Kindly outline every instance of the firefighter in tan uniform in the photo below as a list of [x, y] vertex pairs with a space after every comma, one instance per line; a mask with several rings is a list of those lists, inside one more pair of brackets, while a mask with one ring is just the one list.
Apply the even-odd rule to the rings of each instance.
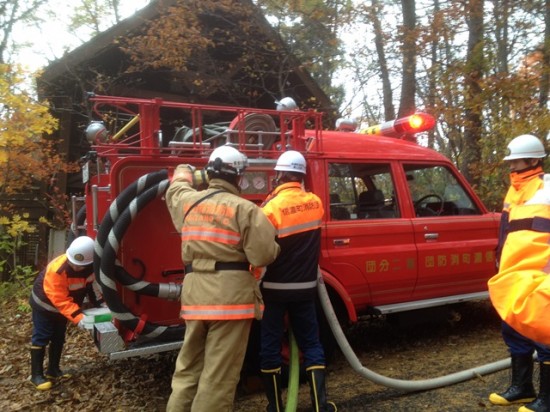
[[262, 207], [264, 211], [277, 230], [277, 240], [282, 249], [279, 257], [267, 267], [261, 282], [261, 289], [265, 303], [265, 309], [261, 324], [261, 349], [260, 358], [262, 375], [268, 400], [267, 412], [282, 412], [284, 408], [281, 395], [281, 368], [282, 364], [281, 345], [287, 315], [299, 348], [303, 354], [303, 361], [310, 387], [311, 403], [315, 412], [337, 411], [335, 404], [327, 401], [325, 385], [325, 360], [324, 351], [319, 338], [319, 330], [316, 313], [316, 305], [318, 265], [321, 245], [321, 227], [324, 211], [322, 203], [318, 196], [303, 190], [302, 182], [306, 172], [306, 161], [302, 154], [291, 149], [280, 156], [275, 167], [278, 186], [267, 198]]
[[247, 345], [252, 320], [261, 318], [263, 306], [257, 280], [249, 270], [249, 266], [258, 267], [266, 266], [276, 258], [280, 249], [275, 240], [275, 229], [258, 206], [239, 196], [239, 182], [248, 164], [246, 156], [230, 146], [220, 146], [212, 152], [206, 169], [210, 182], [207, 190], [197, 191], [192, 186], [192, 169], [187, 165], [178, 165], [166, 194], [166, 202], [175, 226], [181, 232], [182, 244], [182, 259], [185, 264], [185, 276], [181, 298], [181, 317], [187, 322], [184, 341], [177, 359], [172, 381], [172, 392], [167, 405], [167, 411], [218, 412], [231, 411]]
[[[550, 190], [546, 185], [541, 161], [546, 155], [544, 147], [537, 137], [530, 135], [522, 135], [513, 139], [508, 146], [509, 154], [503, 159], [509, 163], [511, 185], [505, 198], [500, 229], [499, 247], [502, 252], [497, 254], [500, 260], [498, 274], [489, 280], [488, 285], [491, 301], [502, 319], [502, 334], [511, 356], [512, 370], [511, 385], [503, 392], [490, 394], [489, 400], [496, 405], [507, 405], [519, 403], [527, 403], [518, 410], [522, 412], [550, 412], [550, 341], [544, 342], [542, 337], [549, 331], [548, 310], [550, 290], [536, 291], [547, 277], [550, 254], [550, 206], [540, 199], [542, 193]], [[536, 394], [533, 384], [533, 354], [536, 350], [540, 365], [540, 392]]]

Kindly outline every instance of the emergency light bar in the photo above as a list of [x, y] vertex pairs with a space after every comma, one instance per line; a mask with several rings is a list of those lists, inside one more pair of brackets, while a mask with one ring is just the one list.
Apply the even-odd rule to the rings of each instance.
[[426, 113], [419, 112], [412, 115], [390, 121], [377, 125], [368, 127], [359, 131], [360, 134], [379, 135], [394, 137], [400, 137], [404, 135], [418, 133], [432, 129], [435, 125], [435, 121], [434, 117]]

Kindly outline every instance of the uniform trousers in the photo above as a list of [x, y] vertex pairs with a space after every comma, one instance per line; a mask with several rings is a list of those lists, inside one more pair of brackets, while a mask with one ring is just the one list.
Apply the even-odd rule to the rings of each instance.
[[536, 342], [521, 335], [505, 322], [502, 322], [502, 333], [503, 339], [509, 349], [510, 355], [532, 355], [536, 349], [537, 353], [537, 357], [539, 362], [546, 362], [550, 361], [550, 347]]
[[67, 325], [68, 321], [62, 314], [58, 313], [41, 310], [33, 309], [32, 314], [33, 327], [32, 334], [31, 343], [33, 346], [46, 347], [51, 341], [54, 345], [63, 346], [64, 344]]
[[252, 319], [238, 320], [186, 320], [185, 338], [177, 359], [174, 373], [172, 379], [172, 392], [167, 405], [167, 412], [232, 412], [235, 393], [243, 363], [248, 341]]
[[265, 301], [265, 307], [261, 323], [261, 368], [266, 370], [280, 368], [283, 363], [281, 351], [281, 345], [285, 329], [285, 314], [288, 314], [289, 321], [298, 346], [304, 357], [304, 367], [325, 365], [324, 351], [319, 338], [319, 327], [317, 321], [315, 300], [311, 300], [292, 302]]

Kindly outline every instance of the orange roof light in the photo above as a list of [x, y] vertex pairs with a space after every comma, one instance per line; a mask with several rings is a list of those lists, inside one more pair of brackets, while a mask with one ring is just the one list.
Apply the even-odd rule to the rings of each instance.
[[359, 130], [363, 134], [380, 135], [392, 137], [400, 137], [404, 135], [414, 134], [432, 129], [435, 125], [435, 121], [434, 117], [426, 113], [419, 112], [412, 115], [387, 122]]

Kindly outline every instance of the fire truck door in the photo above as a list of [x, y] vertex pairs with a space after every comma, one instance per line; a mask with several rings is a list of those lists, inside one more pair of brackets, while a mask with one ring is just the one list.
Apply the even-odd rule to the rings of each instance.
[[[356, 306], [367, 305], [379, 305], [409, 300], [416, 283], [416, 251], [410, 219], [402, 218], [399, 203], [400, 197], [395, 192], [390, 163], [344, 163], [340, 161], [328, 162], [328, 206], [326, 210], [325, 245], [323, 253], [323, 266], [336, 276], [346, 289]], [[370, 192], [368, 196], [361, 193]]]
[[475, 196], [462, 182], [449, 167], [443, 165], [410, 164], [403, 166], [411, 199], [415, 240], [418, 250], [418, 281], [413, 294], [415, 300], [471, 293], [486, 290], [486, 281], [494, 273], [495, 265], [496, 227], [494, 214], [484, 213]]

